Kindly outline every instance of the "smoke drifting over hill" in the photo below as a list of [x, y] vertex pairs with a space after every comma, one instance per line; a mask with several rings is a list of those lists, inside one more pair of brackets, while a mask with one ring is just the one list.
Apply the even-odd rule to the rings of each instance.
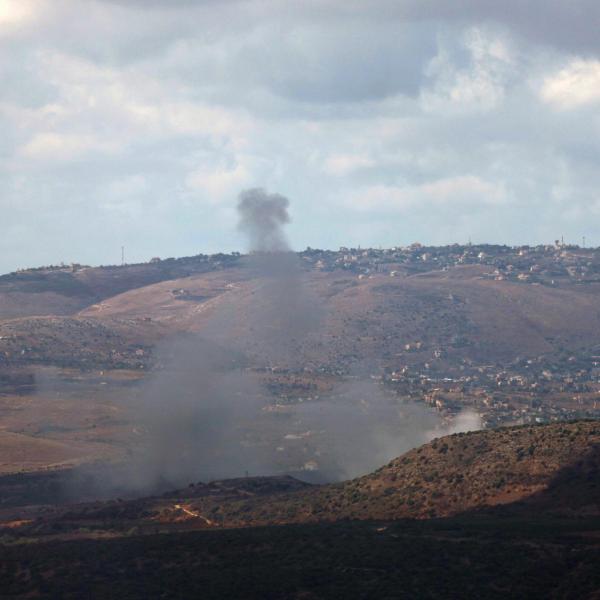
[[162, 480], [175, 484], [185, 484], [192, 480], [239, 476], [246, 471], [261, 472], [269, 471], [271, 466], [260, 448], [250, 453], [244, 445], [240, 429], [246, 422], [255, 419], [261, 408], [257, 383], [244, 373], [244, 358], [208, 339], [191, 336], [175, 340], [161, 348], [161, 358], [166, 366], [149, 385], [143, 399], [149, 443], [143, 462], [142, 477], [148, 483], [157, 484]]
[[[305, 271], [287, 241], [283, 226], [290, 222], [288, 198], [259, 189], [243, 190], [238, 201], [239, 229], [247, 236], [250, 254], [245, 263], [253, 287], [246, 313], [241, 317], [222, 304], [218, 306], [200, 335], [192, 334], [164, 341], [155, 351], [159, 367], [145, 382], [139, 400], [131, 403], [144, 441], [133, 458], [131, 472], [119, 472], [103, 480], [101, 486], [123, 493], [147, 493], [157, 489], [185, 485], [192, 481], [242, 476], [246, 473], [271, 475], [282, 471], [279, 450], [296, 458], [289, 471], [318, 469], [317, 479], [344, 479], [369, 472], [405, 451], [443, 433], [437, 413], [420, 405], [398, 404], [396, 398], [384, 393], [380, 386], [364, 378], [369, 366], [356, 364], [353, 378], [334, 386], [330, 393], [290, 408], [287, 420], [278, 420], [261, 409], [276, 400], [264, 386], [256, 369], [272, 368], [303, 374], [307, 364], [305, 341], [311, 336], [318, 337], [326, 302], [311, 291]], [[243, 353], [236, 344], [236, 320], [242, 318], [250, 322], [254, 353]], [[478, 425], [469, 421], [467, 429]]]
[[[229, 345], [234, 337], [235, 317], [222, 307], [201, 334], [167, 340], [156, 349], [159, 370], [150, 376], [134, 409], [144, 437], [141, 453], [133, 459], [131, 472], [115, 472], [113, 480], [102, 483], [122, 493], [145, 493], [164, 487], [183, 485], [192, 481], [240, 476], [247, 472], [266, 474], [273, 472], [274, 465], [264, 444], [249, 445], [242, 430], [243, 426], [260, 420], [264, 394], [254, 377], [246, 369], [247, 359]], [[297, 337], [308, 329], [310, 310], [300, 283], [300, 271], [296, 256], [290, 250], [282, 226], [289, 222], [287, 198], [258, 189], [249, 189], [240, 194], [238, 203], [239, 229], [246, 234], [251, 252], [248, 268], [259, 283], [250, 312], [257, 345], [265, 350], [267, 361], [272, 364], [282, 360], [292, 361]]]

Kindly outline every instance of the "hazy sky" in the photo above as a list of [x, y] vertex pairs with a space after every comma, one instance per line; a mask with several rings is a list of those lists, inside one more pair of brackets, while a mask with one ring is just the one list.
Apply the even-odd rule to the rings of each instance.
[[563, 234], [568, 241], [600, 244], [600, 2], [596, 0], [187, 0], [0, 0], [0, 201], [2, 208], [0, 271], [55, 262], [117, 263], [123, 243], [130, 261], [244, 248], [235, 224], [236, 195], [244, 188], [261, 186], [290, 197], [290, 238], [295, 248], [422, 243], [477, 242], [528, 243], [549, 242]]

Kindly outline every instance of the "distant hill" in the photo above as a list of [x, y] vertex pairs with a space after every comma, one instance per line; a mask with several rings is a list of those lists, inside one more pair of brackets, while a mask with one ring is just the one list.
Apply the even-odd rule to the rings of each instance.
[[[572, 354], [600, 345], [600, 284], [568, 285], [559, 288], [508, 281], [495, 281], [482, 276], [482, 266], [455, 266], [446, 271], [390, 277], [379, 273], [364, 279], [338, 272], [303, 271], [302, 284], [314, 300], [314, 308], [322, 322], [317, 330], [298, 342], [290, 342], [298, 363], [348, 373], [360, 365], [371, 370], [427, 362], [432, 373], [463, 364], [499, 364], [519, 358]], [[11, 349], [0, 339], [0, 356], [7, 350], [13, 361], [63, 365], [62, 359], [49, 351], [36, 353], [20, 352], [29, 346], [34, 329], [42, 327], [39, 318], [48, 319], [42, 328], [51, 348], [64, 343], [65, 322], [53, 317], [63, 316], [86, 321], [85, 326], [70, 325], [73, 364], [92, 365], [91, 357], [96, 353], [100, 368], [112, 365], [104, 359], [104, 334], [87, 339], [87, 360], [80, 361], [78, 332], [94, 326], [123, 341], [116, 350], [123, 355], [129, 346], [153, 345], [158, 338], [184, 331], [211, 331], [212, 335], [223, 336], [220, 341], [250, 355], [258, 365], [270, 362], [265, 353], [265, 344], [256, 343], [256, 292], [265, 282], [241, 264], [224, 270], [203, 262], [169, 267], [160, 265], [86, 270], [81, 272], [21, 273], [0, 279], [0, 338], [13, 340]], [[220, 320], [228, 323], [227, 329], [214, 325]]]
[[225, 267], [238, 261], [235, 255], [218, 255], [209, 256], [202, 255], [175, 259], [169, 259], [131, 265], [92, 267], [81, 265], [44, 267], [27, 269], [0, 276], [0, 320], [19, 317], [51, 315], [71, 315], [93, 303], [126, 291], [166, 280], [184, 277]]
[[537, 426], [522, 426], [456, 434], [437, 439], [398, 458], [371, 474], [337, 486], [328, 509], [347, 517], [389, 519], [412, 517], [420, 518], [450, 516], [477, 509], [519, 503], [524, 507], [542, 505], [549, 510], [563, 510], [600, 515], [600, 420]]
[[[124, 375], [141, 384], [131, 392], [143, 394], [144, 375], [166, 366], [172, 337], [200, 338], [241, 356], [267, 407], [264, 430], [244, 431], [251, 443], [262, 443], [284, 466], [278, 471], [311, 468], [320, 482], [329, 476], [328, 436], [336, 422], [292, 432], [283, 417], [302, 406], [319, 410], [319, 402], [344, 401], [359, 381], [382, 393], [401, 412], [406, 405], [420, 404], [448, 424], [466, 409], [485, 427], [526, 422], [544, 422], [600, 416], [600, 284], [597, 279], [600, 251], [557, 248], [520, 250], [503, 247], [449, 247], [433, 249], [415, 248], [376, 250], [305, 251], [296, 255], [292, 289], [273, 299], [268, 292], [274, 278], [253, 267], [248, 256], [228, 255], [201, 256], [114, 267], [60, 267], [32, 269], [0, 277], [0, 391], [6, 399], [2, 408], [11, 422], [8, 433], [34, 432], [39, 437], [68, 443], [89, 435], [90, 423], [74, 419], [81, 399], [97, 407], [99, 398], [110, 398], [117, 410], [102, 408], [102, 443], [115, 444], [121, 452], [130, 450], [146, 438], [119, 382]], [[70, 386], [69, 379], [94, 372], [104, 380], [81, 389], [67, 410], [61, 388]], [[55, 380], [56, 391], [48, 401], [43, 400], [45, 373]], [[37, 409], [15, 411], [12, 407], [27, 403], [22, 395], [29, 393]], [[72, 420], [71, 429], [54, 427], [67, 413]], [[284, 439], [286, 434], [305, 434], [312, 431], [298, 443]], [[6, 472], [20, 469], [18, 460], [0, 466]], [[126, 449], [119, 437], [121, 429], [130, 433]], [[280, 303], [274, 320], [268, 302]]]

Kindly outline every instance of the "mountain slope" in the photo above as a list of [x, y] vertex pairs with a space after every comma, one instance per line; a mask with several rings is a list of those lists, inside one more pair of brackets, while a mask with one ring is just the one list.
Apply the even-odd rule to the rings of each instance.
[[[300, 270], [298, 277], [307, 299], [300, 303], [301, 318], [314, 317], [320, 326], [291, 346], [298, 363], [347, 372], [364, 367], [373, 370], [426, 364], [433, 373], [466, 364], [505, 364], [519, 357], [557, 356], [566, 353], [590, 353], [600, 336], [600, 299], [598, 284], [551, 286], [490, 279], [484, 266], [461, 265], [411, 276], [399, 271], [395, 277], [379, 273], [366, 277], [340, 271]], [[258, 364], [269, 364], [264, 345], [257, 337], [260, 333], [270, 335], [264, 328], [265, 277], [255, 273], [244, 260], [229, 256], [225, 261], [203, 257], [121, 267], [29, 271], [0, 277], [0, 321], [12, 318], [14, 335], [26, 338], [33, 315], [49, 319], [44, 330], [50, 341], [55, 327], [56, 345], [63, 342], [58, 321], [51, 315], [96, 320], [120, 334], [121, 323], [136, 322], [136, 327], [127, 332], [129, 344], [144, 344], [143, 337], [153, 338], [185, 331], [205, 333], [253, 357]], [[31, 355], [31, 362], [52, 363], [51, 352], [38, 359]], [[94, 343], [87, 347], [93, 353]]]
[[242, 525], [348, 519], [384, 519], [445, 517], [469, 511], [523, 502], [533, 511], [536, 506], [551, 510], [600, 515], [600, 421], [581, 421], [546, 425], [513, 427], [451, 435], [437, 439], [397, 458], [373, 473], [342, 483], [315, 487], [298, 493], [276, 496], [268, 500], [239, 499], [223, 504], [213, 502], [210, 497], [191, 500], [194, 510], [215, 515], [220, 522], [231, 525]]
[[[600, 421], [581, 421], [561, 424], [514, 427], [445, 436], [406, 453], [371, 474], [338, 484], [320, 485], [302, 484], [291, 478], [245, 478], [219, 482], [191, 484], [186, 488], [155, 497], [84, 504], [70, 507], [58, 507], [27, 528], [21, 530], [20, 535], [44, 536], [55, 532], [57, 522], [61, 531], [79, 532], [90, 527], [124, 532], [135, 526], [142, 532], [150, 533], [158, 528], [199, 529], [347, 520], [375, 520], [422, 519], [454, 516], [474, 511], [505, 510], [528, 517], [540, 512], [600, 517]], [[5, 479], [6, 495], [15, 488], [14, 477]]]
[[0, 320], [21, 317], [51, 315], [70, 315], [94, 303], [121, 293], [162, 281], [185, 277], [199, 273], [204, 273], [230, 266], [237, 262], [237, 257], [230, 255], [220, 255], [208, 256], [200, 255], [190, 257], [130, 265], [101, 267], [89, 267], [80, 265], [27, 269], [0, 276]]

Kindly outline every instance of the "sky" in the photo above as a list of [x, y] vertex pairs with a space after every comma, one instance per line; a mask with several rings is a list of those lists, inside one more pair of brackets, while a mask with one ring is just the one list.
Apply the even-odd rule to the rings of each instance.
[[257, 186], [289, 198], [292, 221], [287, 228], [293, 248], [457, 243], [549, 244], [562, 235], [568, 242], [600, 246], [600, 1], [591, 0], [229, 0], [0, 0], [0, 271], [57, 263], [116, 264], [125, 245], [126, 261], [245, 249], [235, 210], [239, 192]]

